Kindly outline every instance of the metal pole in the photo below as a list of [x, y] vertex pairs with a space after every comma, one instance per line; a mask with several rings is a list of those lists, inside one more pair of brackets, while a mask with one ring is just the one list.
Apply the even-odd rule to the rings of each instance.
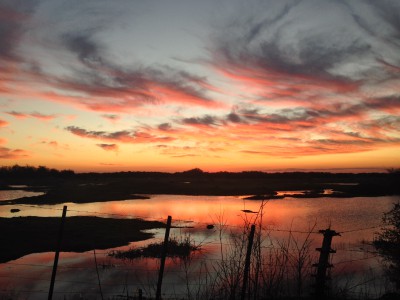
[[255, 231], [255, 227], [254, 223], [251, 227], [251, 229], [249, 237], [247, 251], [246, 255], [244, 272], [242, 289], [241, 298], [241, 300], [245, 300], [247, 286], [249, 273], [250, 265], [250, 261], [252, 248]]
[[164, 241], [162, 251], [161, 257], [159, 274], [157, 286], [156, 296], [156, 300], [160, 300], [161, 298], [161, 289], [163, 277], [164, 267], [167, 253], [168, 245], [169, 234], [171, 226], [172, 218], [171, 216], [168, 216], [166, 229]]
[[58, 238], [57, 242], [56, 249], [53, 266], [51, 280], [49, 291], [48, 300], [51, 300], [53, 295], [54, 286], [57, 269], [58, 262], [61, 245], [65, 220], [67, 210], [67, 206], [64, 206], [63, 209], [61, 223], [60, 225]]

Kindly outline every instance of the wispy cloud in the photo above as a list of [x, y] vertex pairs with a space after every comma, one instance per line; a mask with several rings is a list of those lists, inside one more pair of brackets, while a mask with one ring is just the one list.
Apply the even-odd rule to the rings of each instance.
[[99, 131], [88, 131], [82, 128], [74, 126], [71, 126], [64, 128], [68, 131], [76, 135], [81, 137], [101, 140], [106, 141], [118, 141], [124, 143], [149, 143], [160, 142], [164, 141], [165, 142], [171, 141], [174, 139], [168, 136], [158, 136], [142, 131], [130, 131], [128, 130], [111, 132]]
[[[0, 36], [2, 47], [0, 51], [0, 61], [13, 62], [13, 66], [8, 69], [6, 77], [0, 78], [0, 92], [16, 94], [18, 89], [8, 87], [21, 85], [21, 77], [30, 82], [39, 83], [47, 88], [33, 91], [37, 97], [51, 101], [60, 102], [99, 112], [130, 112], [136, 107], [144, 105], [151, 105], [172, 104], [211, 107], [218, 107], [222, 105], [210, 97], [208, 91], [214, 88], [206, 77], [194, 75], [187, 71], [178, 69], [167, 65], [157, 65], [147, 66], [140, 63], [120, 66], [108, 50], [108, 45], [97, 38], [105, 27], [93, 25], [83, 30], [77, 31], [55, 27], [51, 35], [46, 38], [46, 43], [51, 43], [46, 50], [49, 57], [63, 53], [65, 58], [68, 57], [68, 61], [60, 61], [58, 66], [65, 70], [61, 74], [52, 72], [50, 68], [42, 66], [45, 62], [21, 55], [16, 55], [16, 49], [21, 41], [25, 27], [34, 26], [38, 24], [29, 22], [34, 6], [25, 8], [21, 4], [1, 6], [0, 30], [8, 33]], [[39, 29], [34, 27], [30, 30]]]
[[44, 121], [48, 121], [52, 120], [58, 116], [54, 115], [50, 115], [39, 113], [40, 112], [24, 113], [15, 111], [6, 112], [6, 113], [16, 118], [21, 119], [26, 119], [24, 118], [30, 117], [38, 119]]
[[200, 127], [204, 126], [208, 127], [209, 126], [218, 125], [219, 122], [220, 124], [220, 120], [218, 120], [218, 118], [208, 115], [201, 117], [196, 117], [184, 118], [180, 121], [184, 124], [187, 125], [196, 126], [200, 126]]
[[109, 120], [111, 122], [115, 122], [119, 120], [120, 120], [121, 117], [119, 115], [111, 114], [104, 114], [102, 115], [101, 115], [104, 119]]
[[[17, 53], [16, 49], [19, 41], [24, 29], [25, 22], [29, 17], [30, 13], [35, 5], [34, 1], [20, 1], [16, 3], [12, 1], [7, 1], [0, 4], [0, 44], [2, 45], [0, 49], [0, 60], [3, 60], [3, 62], [18, 61], [20, 59]], [[4, 63], [0, 68], [0, 70], [4, 67]]]
[[17, 159], [21, 159], [30, 157], [30, 153], [27, 151], [20, 149], [12, 149], [4, 147], [0, 147], [0, 158], [3, 159], [10, 159], [14, 160]]
[[[93, 38], [94, 33], [82, 34], [84, 33], [74, 34], [70, 33], [60, 37], [65, 49], [74, 55], [79, 63], [78, 68], [72, 70], [74, 75], [67, 77], [59, 77], [52, 80], [54, 86], [73, 93], [80, 92], [84, 97], [80, 99], [80, 104], [91, 110], [109, 112], [130, 111], [134, 107], [146, 104], [156, 105], [173, 103], [206, 106], [217, 106], [221, 105], [207, 95], [207, 88], [211, 86], [206, 78], [193, 75], [185, 71], [177, 70], [167, 66], [152, 67], [148, 66], [118, 66], [109, 59], [103, 46]], [[55, 99], [56, 101], [75, 102], [74, 97], [65, 96]]]
[[95, 144], [99, 147], [106, 151], [111, 151], [118, 152], [119, 148], [117, 144]]

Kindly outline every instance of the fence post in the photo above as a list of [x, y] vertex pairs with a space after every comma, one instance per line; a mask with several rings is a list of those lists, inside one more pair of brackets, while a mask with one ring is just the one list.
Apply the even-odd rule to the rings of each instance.
[[167, 253], [168, 245], [169, 234], [171, 226], [172, 217], [168, 216], [166, 228], [164, 241], [162, 251], [160, 265], [158, 281], [157, 283], [156, 300], [160, 300], [161, 298], [161, 291], [163, 276], [165, 262]]
[[51, 300], [53, 295], [54, 286], [57, 269], [58, 262], [61, 245], [65, 220], [67, 210], [67, 206], [64, 206], [63, 209], [61, 223], [60, 225], [58, 238], [56, 248], [53, 266], [51, 280], [48, 297], [48, 300]]
[[141, 300], [143, 299], [142, 290], [143, 289], [138, 289], [138, 299]]
[[96, 254], [95, 245], [93, 245], [93, 252], [95, 265], [96, 271], [98, 282], [99, 289], [100, 293], [101, 299], [104, 300], [103, 295], [101, 284], [100, 277], [98, 269], [97, 259]]
[[313, 266], [317, 267], [316, 280], [315, 289], [315, 293], [316, 299], [324, 299], [326, 296], [326, 285], [327, 275], [326, 273], [327, 269], [333, 267], [329, 262], [329, 254], [337, 252], [331, 248], [332, 238], [335, 236], [339, 236], [341, 235], [333, 230], [327, 229], [318, 231], [323, 234], [323, 241], [321, 249], [320, 247], [315, 249], [320, 252], [319, 262]]
[[255, 231], [255, 227], [254, 223], [251, 227], [251, 230], [249, 236], [247, 251], [245, 261], [244, 273], [243, 278], [243, 282], [241, 296], [241, 300], [243, 300], [245, 299], [247, 287], [250, 264], [251, 253], [252, 249], [254, 236]]

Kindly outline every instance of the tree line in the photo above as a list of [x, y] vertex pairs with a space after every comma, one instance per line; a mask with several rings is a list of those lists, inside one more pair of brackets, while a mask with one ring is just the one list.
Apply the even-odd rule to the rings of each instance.
[[44, 166], [40, 166], [36, 167], [27, 165], [26, 166], [15, 165], [11, 166], [0, 166], [0, 178], [31, 178], [54, 177], [70, 177], [75, 175], [75, 172], [71, 170], [58, 170], [53, 168], [49, 168]]

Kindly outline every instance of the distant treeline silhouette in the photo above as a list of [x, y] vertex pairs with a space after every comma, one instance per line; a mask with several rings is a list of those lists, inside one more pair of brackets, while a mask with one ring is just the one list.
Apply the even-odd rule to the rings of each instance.
[[12, 166], [4, 166], [0, 167], [0, 178], [34, 178], [57, 177], [70, 177], [75, 175], [75, 172], [71, 170], [58, 170], [53, 168], [49, 168], [44, 166], [40, 166], [36, 167], [27, 165], [25, 166], [14, 165]]
[[349, 178], [347, 179], [356, 178], [381, 177], [396, 176], [400, 175], [400, 169], [396, 168], [391, 168], [381, 173], [376, 172], [364, 173], [345, 173], [323, 172], [304, 172], [300, 171], [290, 172], [274, 172], [252, 171], [230, 172], [226, 171], [212, 172], [207, 172], [197, 168], [179, 172], [172, 173], [151, 171], [132, 171], [110, 172], [96, 172], [76, 173], [72, 170], [67, 169], [63, 170], [59, 170], [42, 166], [35, 167], [27, 165], [23, 167], [17, 164], [12, 166], [0, 166], [0, 178], [11, 177], [39, 178], [44, 177], [108, 177], [110, 176], [119, 178], [130, 177], [140, 177], [163, 178], [168, 177], [203, 178], [229, 178], [233, 179], [248, 178], [260, 179], [265, 178], [305, 179], [310, 178]]

